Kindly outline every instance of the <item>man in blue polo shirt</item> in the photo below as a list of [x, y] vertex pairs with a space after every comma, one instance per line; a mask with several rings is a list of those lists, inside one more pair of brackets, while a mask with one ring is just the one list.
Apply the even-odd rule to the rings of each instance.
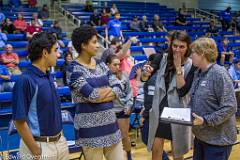
[[120, 13], [118, 12], [116, 12], [114, 16], [114, 19], [108, 22], [107, 26], [105, 30], [106, 36], [106, 41], [108, 41], [108, 38], [111, 42], [114, 37], [115, 39], [116, 37], [117, 41], [121, 41], [124, 42], [124, 38], [122, 32], [122, 24], [120, 20], [119, 21], [120, 17]]
[[62, 121], [60, 103], [59, 97], [55, 88], [53, 81], [53, 79], [48, 71], [49, 67], [55, 66], [57, 59], [60, 55], [57, 51], [56, 38], [50, 34], [42, 32], [34, 35], [29, 44], [29, 50], [28, 48], [29, 58], [32, 63], [27, 69], [19, 78], [14, 87], [13, 92], [13, 119], [16, 127], [22, 139], [20, 143], [20, 148], [19, 148], [21, 159], [24, 160], [31, 159], [64, 160], [68, 159], [69, 152], [66, 140], [62, 134]]

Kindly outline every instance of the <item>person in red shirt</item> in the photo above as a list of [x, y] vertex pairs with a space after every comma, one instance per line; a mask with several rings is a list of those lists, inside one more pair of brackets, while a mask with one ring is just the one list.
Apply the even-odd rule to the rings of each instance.
[[30, 40], [34, 34], [42, 31], [42, 27], [38, 26], [35, 20], [33, 18], [31, 21], [31, 24], [27, 27], [26, 31], [27, 39]]
[[35, 8], [37, 4], [37, 0], [28, 0], [28, 4], [30, 8]]
[[19, 58], [17, 54], [13, 52], [13, 48], [11, 44], [7, 44], [5, 48], [6, 52], [1, 55], [1, 60], [3, 64], [7, 66], [11, 74], [21, 74], [21, 72], [19, 68], [18, 67], [19, 62]]
[[14, 22], [14, 27], [16, 28], [16, 32], [19, 33], [25, 33], [26, 27], [27, 29], [27, 24], [25, 20], [23, 18], [22, 14], [20, 13], [19, 12], [17, 18]]

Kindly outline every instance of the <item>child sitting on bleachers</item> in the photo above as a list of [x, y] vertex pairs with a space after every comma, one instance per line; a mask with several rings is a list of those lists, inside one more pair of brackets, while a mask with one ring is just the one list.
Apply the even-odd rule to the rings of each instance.
[[234, 54], [232, 51], [232, 49], [229, 45], [229, 41], [227, 37], [224, 37], [221, 42], [222, 43], [218, 44], [218, 48], [220, 63], [220, 65], [224, 65], [226, 58], [227, 56], [227, 58], [229, 57], [228, 63], [229, 62], [231, 64], [233, 62]]
[[13, 48], [11, 44], [7, 44], [5, 48], [6, 52], [1, 55], [1, 60], [3, 64], [7, 67], [11, 74], [15, 75], [17, 74], [21, 74], [21, 72], [18, 66], [19, 62], [19, 58], [17, 54], [15, 53], [13, 53]]

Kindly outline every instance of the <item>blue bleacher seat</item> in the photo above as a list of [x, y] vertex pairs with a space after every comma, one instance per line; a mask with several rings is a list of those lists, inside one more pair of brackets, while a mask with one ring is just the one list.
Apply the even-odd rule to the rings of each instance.
[[26, 40], [26, 35], [24, 34], [7, 34], [8, 41], [22, 41]]
[[8, 41], [7, 43], [12, 45], [14, 49], [15, 48], [26, 48], [28, 44], [28, 41]]

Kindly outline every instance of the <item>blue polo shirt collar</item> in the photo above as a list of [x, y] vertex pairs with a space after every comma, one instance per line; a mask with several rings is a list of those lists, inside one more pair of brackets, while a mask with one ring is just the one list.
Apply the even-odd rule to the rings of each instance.
[[43, 71], [42, 71], [37, 67], [31, 64], [29, 67], [29, 70], [40, 77], [49, 77], [50, 73], [48, 70], [45, 74]]

